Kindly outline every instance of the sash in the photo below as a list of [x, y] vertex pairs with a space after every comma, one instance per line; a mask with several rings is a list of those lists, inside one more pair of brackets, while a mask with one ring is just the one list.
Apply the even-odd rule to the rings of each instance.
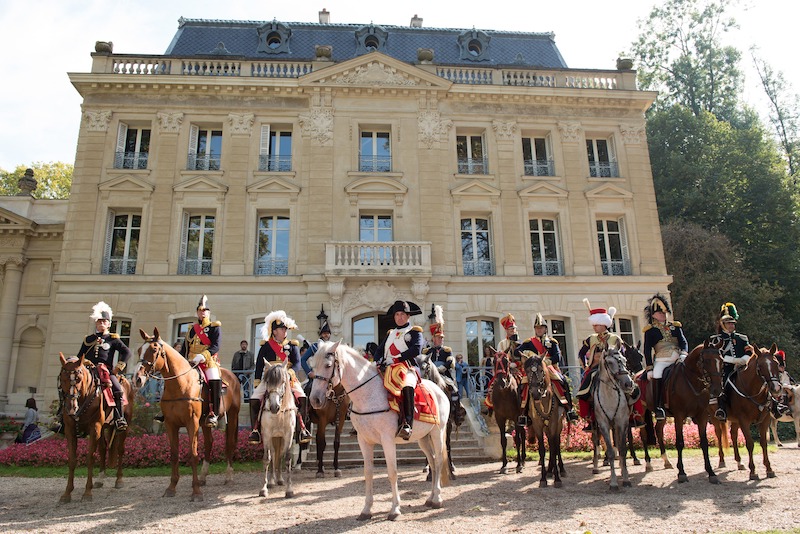
[[278, 343], [274, 338], [270, 338], [268, 342], [276, 356], [282, 362], [286, 361], [287, 356], [283, 349], [283, 346]]
[[205, 333], [202, 327], [199, 323], [195, 323], [193, 326], [194, 333], [200, 340], [203, 344], [210, 347], [211, 345], [211, 341], [209, 337]]
[[543, 344], [538, 338], [532, 336], [531, 341], [534, 346], [536, 350], [538, 355], [547, 354], [548, 352], [546, 348]]

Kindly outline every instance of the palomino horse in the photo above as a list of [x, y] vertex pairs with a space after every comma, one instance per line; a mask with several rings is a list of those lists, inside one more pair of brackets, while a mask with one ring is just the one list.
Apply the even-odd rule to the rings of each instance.
[[292, 481], [292, 447], [296, 424], [297, 414], [297, 408], [295, 404], [286, 365], [279, 363], [269, 367], [264, 374], [264, 381], [266, 388], [262, 410], [266, 410], [261, 420], [261, 432], [264, 450], [263, 465], [265, 470], [263, 484], [258, 496], [268, 497], [268, 488], [272, 488], [276, 485], [284, 485], [282, 464], [286, 466], [287, 474], [287, 480], [285, 498], [294, 497]]
[[[668, 403], [668, 412], [674, 419], [678, 460], [678, 483], [689, 481], [683, 466], [684, 433], [683, 428], [686, 418], [690, 417], [697, 426], [704, 459], [704, 464], [710, 484], [719, 484], [718, 479], [712, 468], [709, 458], [707, 431], [709, 399], [718, 397], [722, 388], [721, 375], [722, 369], [721, 344], [711, 345], [707, 341], [693, 349], [684, 360], [680, 360], [674, 364], [665, 380], [663, 389]], [[672, 468], [666, 453], [663, 432], [666, 420], [656, 422], [656, 435], [665, 469]], [[648, 406], [654, 406], [652, 389], [648, 386], [646, 398]], [[649, 455], [645, 444], [646, 470], [651, 471]]]
[[[202, 385], [196, 367], [170, 345], [161, 339], [157, 328], [152, 336], [140, 329], [140, 334], [145, 342], [140, 350], [141, 360], [135, 376], [137, 387], [142, 387], [148, 378], [164, 381], [164, 389], [160, 403], [170, 445], [171, 481], [163, 496], [168, 497], [175, 496], [175, 489], [179, 479], [179, 445], [178, 432], [181, 427], [185, 427], [190, 440], [190, 462], [193, 477], [191, 501], [203, 501], [203, 495], [199, 487], [205, 484], [213, 443], [212, 429], [202, 424], [205, 446], [202, 470], [199, 476], [197, 471], [198, 457], [198, 435], [205, 402], [202, 398]], [[232, 482], [233, 468], [233, 457], [237, 447], [238, 429], [238, 418], [241, 401], [241, 387], [237, 378], [228, 369], [220, 369], [222, 378], [227, 387], [220, 404], [220, 418], [227, 417], [225, 454], [227, 462], [225, 484]], [[153, 373], [160, 373], [162, 377], [156, 377]]]
[[500, 471], [501, 475], [508, 473], [508, 461], [506, 453], [507, 443], [507, 422], [512, 421], [515, 426], [514, 439], [517, 452], [517, 459], [516, 472], [521, 473], [525, 467], [526, 427], [520, 423], [520, 417], [522, 413], [517, 381], [514, 377], [509, 358], [505, 353], [497, 352], [495, 356], [495, 367], [491, 398], [494, 412], [494, 416], [500, 432], [500, 440], [502, 451], [502, 465]]
[[630, 410], [628, 403], [628, 397], [634, 386], [623, 355], [617, 348], [610, 348], [601, 355], [595, 384], [592, 392], [594, 407], [594, 418], [598, 428], [593, 433], [594, 454], [593, 459], [593, 473], [598, 474], [599, 436], [602, 435], [606, 448], [606, 456], [611, 470], [610, 489], [614, 491], [619, 490], [614, 463], [617, 447], [619, 451], [620, 468], [624, 487], [631, 487], [626, 462], [627, 431], [629, 426]]
[[[117, 466], [115, 488], [123, 487], [122, 461], [127, 431], [120, 431], [112, 424], [106, 421], [110, 414], [105, 410], [114, 411], [103, 404], [101, 387], [93, 373], [84, 365], [85, 358], [72, 357], [68, 359], [60, 352], [61, 370], [59, 376], [59, 388], [65, 400], [62, 411], [65, 438], [68, 449], [68, 463], [69, 469], [67, 487], [60, 499], [60, 503], [69, 503], [74, 486], [74, 473], [77, 462], [77, 434], [79, 430], [85, 432], [88, 436], [87, 466], [88, 472], [86, 485], [82, 501], [92, 501], [92, 489], [102, 487], [106, 464], [106, 453], [110, 452], [110, 467]], [[122, 411], [126, 419], [130, 423], [132, 416], [132, 393], [131, 384], [121, 375], [119, 381], [129, 402]], [[94, 452], [98, 445], [100, 464], [98, 481], [93, 481]]]
[[[341, 383], [352, 402], [351, 421], [357, 432], [359, 445], [364, 459], [365, 501], [359, 520], [371, 519], [373, 495], [374, 445], [380, 444], [384, 453], [392, 495], [392, 505], [388, 518], [393, 521], [401, 514], [400, 499], [397, 482], [397, 457], [396, 444], [405, 442], [397, 436], [398, 415], [390, 409], [387, 392], [375, 364], [362, 357], [357, 351], [342, 343], [322, 342], [316, 353], [309, 361], [315, 374], [310, 399], [311, 405], [316, 408], [321, 407], [327, 398], [332, 396], [336, 385]], [[439, 423], [430, 423], [414, 420], [410, 441], [417, 441], [425, 454], [432, 471], [432, 491], [424, 505], [439, 509], [442, 505], [441, 486], [449, 484], [445, 438], [446, 422], [449, 416], [450, 403], [444, 393], [434, 384], [427, 380], [422, 380], [435, 404]]]
[[[744, 470], [738, 447], [737, 436], [741, 427], [749, 457], [749, 480], [759, 480], [753, 457], [754, 442], [750, 430], [751, 424], [757, 424], [759, 431], [759, 442], [762, 449], [763, 461], [767, 477], [772, 479], [776, 476], [769, 463], [767, 434], [771, 418], [771, 399], [778, 396], [782, 389], [779, 379], [778, 363], [774, 355], [777, 347], [774, 343], [769, 350], [760, 348], [753, 344], [754, 352], [744, 367], [739, 369], [736, 374], [729, 379], [728, 398], [729, 405], [728, 414], [728, 422], [730, 426], [730, 437], [734, 451], [734, 456], [739, 470]], [[712, 417], [718, 442], [722, 444], [722, 436], [727, 425]], [[720, 467], [724, 466], [723, 447], [720, 447]]]
[[[541, 356], [535, 356], [528, 359], [525, 363], [529, 384], [529, 394], [528, 413], [530, 414], [532, 430], [537, 439], [541, 469], [540, 487], [547, 487], [547, 472], [552, 473], [554, 478], [553, 483], [554, 487], [562, 487], [561, 475], [565, 473], [561, 459], [560, 440], [563, 422], [566, 415], [566, 409], [557, 398], [546, 361]], [[544, 438], [546, 434], [549, 447], [549, 464], [545, 468], [545, 455]]]
[[[339, 468], [339, 453], [341, 441], [341, 434], [345, 423], [350, 401], [349, 397], [345, 394], [344, 389], [340, 384], [334, 390], [333, 396], [327, 399], [320, 409], [309, 409], [310, 421], [316, 425], [316, 432], [315, 439], [318, 469], [315, 478], [324, 478], [325, 474], [323, 462], [323, 456], [327, 445], [326, 436], [327, 425], [333, 425], [335, 430], [334, 437], [334, 450], [333, 463], [334, 477], [341, 477], [342, 472]], [[313, 382], [309, 380], [307, 395], [310, 394], [310, 387]]]
[[[429, 380], [438, 386], [450, 400], [450, 417], [448, 418], [446, 430], [446, 445], [448, 457], [448, 466], [451, 480], [456, 478], [455, 469], [451, 452], [451, 437], [454, 427], [459, 427], [463, 420], [458, 418], [459, 410], [465, 410], [459, 403], [452, 399], [456, 396], [455, 387], [446, 381], [437, 368], [428, 358], [420, 362], [420, 370], [422, 377]], [[430, 472], [428, 471], [428, 480], [430, 480]], [[430, 467], [426, 465], [426, 470]]]

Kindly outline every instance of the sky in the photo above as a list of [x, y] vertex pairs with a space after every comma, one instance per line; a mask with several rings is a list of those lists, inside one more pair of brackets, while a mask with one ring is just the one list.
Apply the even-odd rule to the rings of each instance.
[[[423, 26], [554, 33], [556, 44], [569, 67], [585, 69], [614, 69], [616, 58], [629, 47], [638, 34], [638, 20], [645, 19], [658, 0], [565, 0], [546, 2], [511, 0], [462, 0], [367, 2], [360, 0], [294, 0], [286, 2], [222, 0], [0, 0], [0, 35], [4, 36], [0, 65], [0, 169], [11, 171], [19, 165], [50, 161], [74, 162], [81, 112], [81, 98], [69, 82], [67, 72], [90, 72], [95, 41], [113, 41], [115, 54], [162, 54], [177, 31], [179, 17], [211, 19], [298, 22], [318, 22], [318, 11], [326, 7], [333, 23], [369, 23], [408, 26], [413, 15], [423, 18]], [[796, 11], [796, 0], [741, 0], [731, 13], [741, 26], [725, 40], [745, 52], [743, 63], [747, 79], [745, 99], [758, 110], [765, 106], [748, 51], [753, 44], [759, 47], [760, 54], [792, 84], [793, 92], [800, 92], [800, 63], [789, 53], [797, 47], [788, 42], [797, 30], [795, 18], [788, 15]]]

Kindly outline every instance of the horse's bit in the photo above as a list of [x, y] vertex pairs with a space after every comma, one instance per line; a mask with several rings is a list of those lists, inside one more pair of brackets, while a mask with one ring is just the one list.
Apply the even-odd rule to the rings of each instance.
[[[333, 363], [330, 377], [321, 376], [315, 373], [314, 379], [323, 381], [328, 383], [326, 394], [326, 398], [333, 400], [336, 396], [334, 389], [333, 379], [339, 366], [339, 362], [335, 352], [325, 354], [327, 357], [333, 357]], [[372, 380], [381, 375], [376, 372], [373, 376], [350, 390], [338, 397], [342, 398], [362, 387]], [[351, 413], [359, 415], [365, 415], [388, 412], [391, 408], [387, 407], [386, 409], [367, 412], [357, 412], [351, 408]]]

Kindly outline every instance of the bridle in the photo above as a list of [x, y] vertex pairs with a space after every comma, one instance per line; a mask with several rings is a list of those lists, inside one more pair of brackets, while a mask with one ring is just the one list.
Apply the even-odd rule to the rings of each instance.
[[[748, 400], [758, 407], [759, 411], [763, 411], [769, 406], [771, 398], [775, 396], [770, 387], [774, 382], [780, 386], [780, 381], [776, 373], [773, 372], [772, 366], [774, 362], [771, 355], [767, 353], [759, 353], [754, 355], [755, 360], [756, 375], [762, 380], [762, 384], [758, 391], [752, 395], [747, 395], [740, 390], [732, 380], [729, 380], [734, 391], [740, 396]], [[765, 358], [767, 368], [768, 376], [764, 376], [761, 369], [761, 365], [759, 361], [761, 358]], [[766, 399], [762, 404], [754, 399], [765, 392], [767, 393]]]
[[[554, 406], [556, 406], [555, 395], [551, 390], [550, 393], [548, 406], [546, 410], [543, 407], [544, 404], [542, 400], [549, 390], [546, 378], [548, 371], [544, 365], [544, 359], [540, 356], [533, 356], [525, 363], [532, 362], [528, 369], [527, 374], [529, 382], [529, 388], [534, 385], [539, 393], [539, 399], [534, 399], [532, 404], [536, 413], [543, 421], [545, 425], [548, 425], [553, 412]], [[532, 375], [537, 379], [534, 383], [531, 379]]]
[[[297, 409], [294, 405], [290, 405], [284, 406], [284, 399], [287, 386], [286, 382], [291, 379], [285, 371], [281, 373], [283, 378], [277, 385], [266, 385], [265, 400], [269, 398], [274, 394], [277, 396], [278, 404], [281, 407], [278, 412], [292, 411]], [[265, 383], [269, 373], [269, 369], [265, 373]], [[278, 363], [270, 366], [270, 369], [279, 365], [283, 365]]]
[[[74, 369], [68, 370], [63, 366], [59, 375], [59, 390], [64, 398], [75, 411], [72, 417], [77, 421], [83, 413], [96, 397], [98, 388], [93, 386], [94, 378], [92, 373], [83, 365], [78, 365]], [[85, 399], [83, 403], [79, 406], [78, 401], [81, 395], [78, 391], [78, 384], [83, 382], [83, 375], [88, 376], [88, 383], [86, 388]], [[61, 377], [67, 373], [70, 386], [68, 392], [63, 391]], [[74, 363], [77, 359], [69, 359], [68, 363]]]
[[[325, 398], [331, 400], [338, 406], [338, 400], [364, 386], [375, 378], [381, 376], [377, 371], [374, 375], [343, 394], [337, 396], [334, 390], [335, 386], [333, 380], [338, 369], [339, 373], [339, 379], [340, 383], [342, 372], [336, 352], [328, 352], [326, 355], [326, 361], [329, 357], [333, 359], [333, 363], [331, 366], [331, 373], [329, 377], [321, 376], [315, 372], [314, 380], [319, 380], [328, 383]], [[359, 415], [365, 415], [388, 412], [391, 408], [387, 407], [386, 409], [367, 412], [358, 412], [351, 408], [351, 413]]]
[[[179, 374], [168, 377], [164, 377], [159, 374], [161, 370], [168, 367], [163, 341], [159, 339], [150, 341], [149, 345], [153, 355], [152, 362], [142, 357], [141, 361], [141, 365], [144, 371], [144, 375], [149, 379], [164, 381], [176, 379], [187, 374], [198, 367], [199, 364], [192, 363], [189, 369]], [[162, 366], [157, 367], [155, 366], [159, 359], [163, 360]]]
[[[611, 417], [600, 401], [599, 393], [595, 392], [596, 404], [602, 411], [608, 421], [614, 421], [619, 410], [623, 403], [627, 404], [626, 397], [626, 392], [619, 380], [626, 375], [630, 380], [630, 374], [623, 360], [622, 354], [619, 350], [613, 349], [605, 352], [600, 359], [600, 366], [599, 381], [610, 385], [613, 390], [617, 392], [617, 403]], [[605, 362], [609, 359], [617, 363], [617, 371], [613, 372]], [[613, 379], [609, 381], [602, 375], [607, 375]], [[632, 379], [631, 384], [633, 385]]]

